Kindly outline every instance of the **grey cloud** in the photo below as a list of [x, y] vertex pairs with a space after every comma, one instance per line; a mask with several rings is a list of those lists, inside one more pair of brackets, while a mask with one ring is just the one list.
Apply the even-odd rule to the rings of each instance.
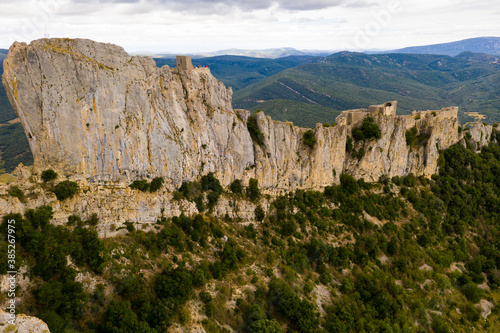
[[369, 5], [365, 0], [311, 0], [307, 1], [303, 0], [217, 0], [90, 0], [71, 0], [76, 2], [83, 3], [143, 3], [147, 2], [148, 4], [161, 6], [162, 9], [168, 9], [184, 11], [197, 13], [204, 10], [216, 13], [219, 8], [232, 8], [236, 7], [244, 11], [249, 11], [269, 8], [276, 4], [282, 9], [291, 10], [315, 10], [338, 6], [342, 6], [347, 7]]
[[342, 5], [345, 1], [341, 0], [318, 0], [302, 1], [281, 1], [280, 6], [282, 8], [292, 10], [313, 10], [322, 9], [330, 7]]

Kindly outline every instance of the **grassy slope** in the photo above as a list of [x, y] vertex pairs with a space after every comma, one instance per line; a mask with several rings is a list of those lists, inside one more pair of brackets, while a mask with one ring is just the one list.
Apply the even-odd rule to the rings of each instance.
[[[320, 105], [336, 110], [342, 110], [365, 107], [371, 104], [378, 104], [388, 100], [399, 100], [399, 113], [405, 114], [414, 110], [439, 109], [445, 106], [458, 105], [463, 112], [478, 111], [487, 115], [487, 121], [492, 122], [500, 120], [497, 83], [499, 78], [497, 58], [487, 55], [465, 53], [456, 57], [428, 55], [410, 55], [400, 54], [370, 55], [344, 52], [330, 56], [319, 62], [285, 70], [278, 74], [236, 92], [234, 98], [234, 107], [253, 109], [259, 108], [269, 113], [267, 105], [258, 105], [265, 101], [279, 99], [283, 100], [287, 99], [312, 105]], [[301, 112], [312, 112], [306, 104]], [[272, 108], [280, 108], [279, 103], [275, 102]], [[462, 113], [461, 118], [466, 118]]]

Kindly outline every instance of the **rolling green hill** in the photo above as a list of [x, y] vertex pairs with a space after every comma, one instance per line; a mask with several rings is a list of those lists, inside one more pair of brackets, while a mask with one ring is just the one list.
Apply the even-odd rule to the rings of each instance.
[[[206, 58], [194, 59], [192, 61], [194, 66], [208, 66], [214, 76], [222, 81], [226, 86], [231, 87], [236, 91], [280, 72], [285, 69], [309, 63], [313, 63], [323, 59], [319, 57], [307, 56], [292, 56], [274, 59], [259, 58], [255, 58], [240, 56], [234, 56], [226, 55]], [[157, 65], [160, 66], [167, 65], [174, 68], [176, 64], [175, 59], [155, 58]]]
[[[286, 108], [283, 99], [302, 103], [303, 109], [296, 112], [312, 113], [312, 106], [322, 106], [330, 109], [332, 113], [348, 109], [365, 107], [371, 104], [379, 104], [388, 100], [399, 100], [399, 113], [405, 114], [415, 110], [439, 109], [445, 106], [455, 105], [460, 107], [462, 123], [469, 120], [465, 112], [478, 112], [485, 115], [488, 122], [500, 121], [500, 104], [497, 97], [500, 91], [495, 83], [499, 81], [499, 59], [494, 56], [482, 54], [463, 53], [455, 57], [432, 55], [417, 55], [395, 54], [370, 55], [359, 53], [341, 52], [325, 58], [321, 61], [288, 69], [236, 92], [233, 101], [234, 107], [254, 110], [259, 109], [272, 116], [276, 115], [277, 111]], [[331, 122], [318, 114], [315, 122]], [[300, 122], [296, 125], [311, 126], [305, 122]], [[292, 117], [299, 118], [289, 112], [289, 121]]]

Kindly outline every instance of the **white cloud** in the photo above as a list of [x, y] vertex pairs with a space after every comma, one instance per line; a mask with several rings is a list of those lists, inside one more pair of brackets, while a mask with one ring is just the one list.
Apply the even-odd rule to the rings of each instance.
[[[290, 46], [300, 49], [335, 49], [346, 47], [354, 49], [385, 48], [397, 48], [412, 45], [449, 41], [484, 35], [500, 35], [500, 24], [494, 9], [497, 3], [490, 0], [479, 2], [469, 0], [426, 0], [407, 2], [400, 0], [293, 0], [289, 1], [281, 0], [112, 0], [19, 0], [15, 3], [0, 1], [0, 47], [7, 47], [15, 40], [29, 41], [44, 36], [46, 32], [54, 37], [82, 37], [119, 44], [129, 50], [179, 52], [210, 51], [229, 48], [264, 48]], [[399, 1], [400, 10], [391, 14], [388, 22], [386, 16], [376, 17]], [[363, 43], [357, 42], [364, 34]]]

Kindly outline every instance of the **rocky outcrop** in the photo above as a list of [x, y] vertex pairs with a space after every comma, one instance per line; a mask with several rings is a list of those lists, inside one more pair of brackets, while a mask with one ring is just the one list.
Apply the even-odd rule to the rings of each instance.
[[[453, 107], [435, 111], [418, 111], [408, 116], [401, 116], [378, 114], [373, 116], [380, 127], [382, 135], [380, 139], [360, 143], [357, 148], [363, 148], [366, 154], [360, 159], [350, 157], [346, 158], [345, 170], [357, 178], [363, 178], [367, 181], [376, 181], [383, 175], [390, 177], [411, 174], [429, 176], [438, 172], [438, 166], [439, 150], [445, 149], [459, 141], [458, 128], [457, 108]], [[415, 144], [407, 145], [407, 131], [411, 131], [414, 127], [417, 139]]]
[[[492, 125], [485, 124], [478, 122], [471, 126], [465, 133], [461, 133], [463, 137], [472, 141], [475, 145], [476, 150], [478, 150], [482, 147], [488, 145], [492, 138], [492, 134], [494, 129]], [[466, 133], [470, 133], [470, 140], [468, 135]]]
[[96, 181], [128, 181], [133, 178], [162, 175], [175, 187], [185, 180], [195, 178], [202, 173], [219, 171], [218, 175], [226, 184], [236, 178], [242, 178], [245, 168], [253, 164], [253, 146], [245, 124], [233, 111], [231, 105], [232, 92], [205, 69], [183, 70], [172, 71], [167, 65], [159, 69], [151, 57], [130, 57], [121, 47], [84, 40], [54, 39], [42, 39], [29, 44], [14, 43], [4, 64], [3, 82], [7, 89], [10, 100], [25, 129], [34, 157], [34, 172], [51, 168], [74, 178]]
[[40, 319], [35, 317], [27, 316], [23, 314], [17, 314], [15, 317], [15, 325], [10, 323], [11, 321], [10, 313], [5, 312], [0, 309], [0, 332], [18, 332], [41, 333], [50, 333], [48, 326]]
[[[147, 192], [145, 193], [122, 184], [81, 184], [82, 188], [76, 196], [60, 202], [52, 192], [44, 186], [38, 186], [23, 176], [31, 171], [21, 165], [16, 168], [17, 178], [16, 186], [26, 193], [29, 199], [24, 201], [8, 195], [0, 196], [0, 217], [10, 213], [22, 213], [29, 209], [35, 209], [43, 205], [50, 205], [53, 210], [53, 217], [50, 222], [56, 225], [66, 225], [69, 216], [76, 215], [85, 220], [90, 219], [93, 214], [97, 214], [100, 223], [95, 227], [101, 237], [112, 237], [127, 233], [124, 222], [133, 222], [137, 228], [144, 231], [155, 230], [156, 223], [163, 218], [169, 219], [182, 214], [193, 216], [199, 213], [195, 203], [185, 200], [174, 200], [173, 193], [164, 189], [153, 193]], [[267, 213], [269, 207], [269, 201], [264, 198], [255, 203], [242, 198], [236, 199], [222, 194], [210, 215], [223, 219], [229, 218], [236, 222], [247, 224], [255, 221], [255, 208], [260, 204]], [[8, 186], [0, 186], [0, 193], [7, 190]], [[0, 278], [0, 293], [2, 290], [2, 282]]]
[[[157, 68], [152, 58], [144, 57], [130, 57], [121, 47], [79, 39], [41, 39], [28, 44], [14, 43], [4, 64], [3, 81], [10, 100], [24, 127], [34, 156], [34, 173], [50, 168], [71, 178], [102, 184], [109, 181], [125, 184], [136, 178], [163, 176], [169, 189], [177, 188], [183, 181], [196, 179], [203, 174], [214, 172], [224, 186], [239, 178], [246, 184], [251, 177], [258, 179], [260, 185], [270, 191], [286, 191], [298, 188], [319, 188], [337, 182], [340, 174], [347, 171], [356, 177], [371, 181], [377, 180], [381, 175], [395, 176], [410, 173], [428, 176], [437, 172], [438, 151], [458, 142], [457, 108], [434, 111], [419, 111], [410, 116], [396, 116], [396, 101], [360, 110], [345, 111], [336, 119], [336, 126], [326, 128], [319, 124], [313, 130], [316, 143], [312, 148], [304, 144], [303, 135], [310, 129], [297, 127], [290, 123], [274, 121], [262, 113], [256, 113], [257, 126], [265, 138], [262, 146], [253, 143], [247, 127], [248, 111], [231, 109], [232, 91], [211, 75], [209, 69], [189, 67], [190, 62], [183, 58], [177, 68]], [[381, 139], [355, 143], [355, 149], [365, 149], [364, 157], [353, 157], [346, 149], [347, 136], [370, 114], [382, 130]], [[406, 144], [406, 131], [414, 127], [418, 135], [427, 138], [418, 146]]]

